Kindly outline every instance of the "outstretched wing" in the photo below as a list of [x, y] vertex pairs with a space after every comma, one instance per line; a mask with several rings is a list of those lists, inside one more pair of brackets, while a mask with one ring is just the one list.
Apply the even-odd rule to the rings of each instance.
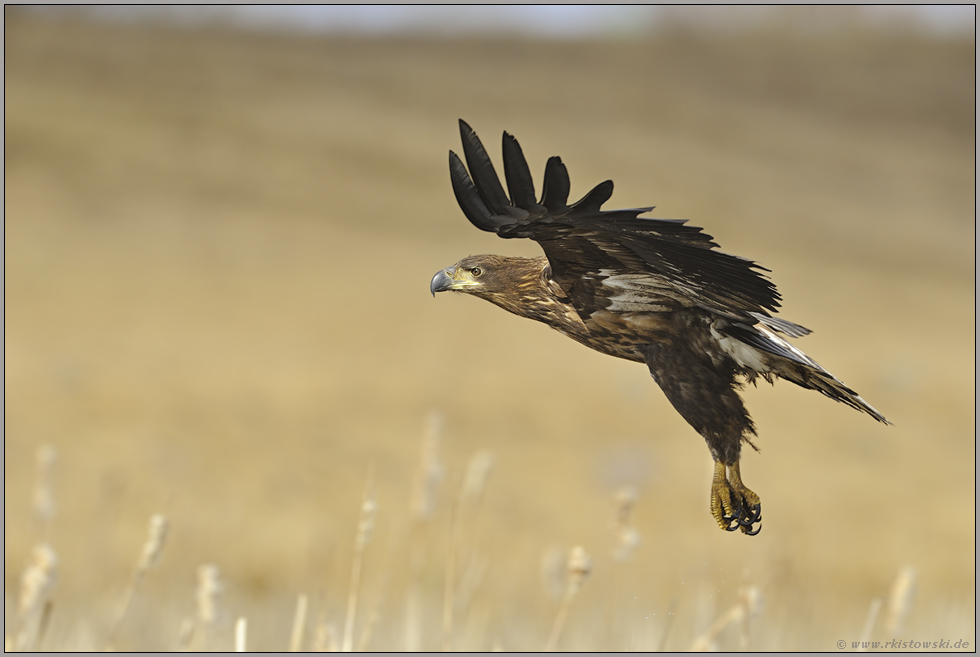
[[503, 188], [484, 146], [469, 125], [459, 120], [463, 151], [469, 170], [455, 153], [450, 150], [450, 167], [453, 190], [463, 212], [475, 226], [505, 238], [530, 238], [541, 245], [550, 263], [553, 276], [585, 319], [597, 310], [650, 311], [696, 306], [733, 319], [756, 321], [778, 308], [780, 297], [774, 285], [761, 272], [768, 270], [749, 260], [716, 250], [717, 244], [698, 227], [686, 225], [686, 221], [640, 217], [653, 207], [601, 211], [601, 206], [612, 196], [613, 184], [610, 179], [599, 184], [577, 202], [568, 205], [570, 185], [567, 169], [558, 156], [547, 160], [540, 200], [535, 200], [534, 184], [520, 146], [512, 134], [503, 133], [503, 162], [509, 197]]

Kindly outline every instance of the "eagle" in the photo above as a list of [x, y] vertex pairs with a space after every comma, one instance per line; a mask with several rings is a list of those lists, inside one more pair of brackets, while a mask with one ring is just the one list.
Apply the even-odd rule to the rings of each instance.
[[644, 363], [674, 408], [704, 438], [714, 462], [709, 510], [721, 529], [755, 535], [761, 530], [761, 499], [741, 481], [740, 462], [742, 443], [752, 446], [756, 430], [738, 391], [745, 383], [780, 378], [821, 393], [889, 425], [887, 419], [842, 382], [786, 339], [807, 336], [809, 329], [775, 316], [782, 297], [764, 272], [771, 271], [752, 261], [720, 251], [710, 235], [682, 220], [645, 217], [654, 207], [602, 210], [614, 190], [612, 180], [602, 181], [577, 202], [569, 204], [570, 179], [565, 165], [557, 155], [546, 162], [541, 195], [537, 199], [530, 171], [518, 141], [509, 132], [502, 133], [503, 166], [508, 196], [480, 139], [462, 118], [459, 122], [465, 165], [456, 153], [449, 151], [450, 176], [455, 198], [470, 223], [505, 239], [528, 238], [542, 246], [544, 257], [530, 258], [484, 255], [469, 256], [434, 274], [429, 292], [453, 291], [479, 297], [519, 316], [542, 322], [583, 345], [617, 358]]

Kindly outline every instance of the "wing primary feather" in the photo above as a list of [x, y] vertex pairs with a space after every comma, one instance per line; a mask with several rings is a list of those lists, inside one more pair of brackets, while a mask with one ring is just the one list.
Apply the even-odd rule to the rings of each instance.
[[458, 203], [464, 214], [474, 226], [482, 230], [496, 233], [500, 227], [513, 221], [509, 218], [495, 215], [489, 210], [471, 179], [465, 167], [460, 159], [454, 152], [450, 150], [449, 159], [452, 187]]
[[582, 198], [571, 206], [571, 215], [580, 214], [591, 214], [601, 212], [601, 207], [612, 195], [614, 186], [612, 180], [606, 180], [595, 187]]
[[534, 186], [530, 171], [522, 150], [516, 138], [505, 131], [502, 138], [505, 176], [512, 203], [519, 208], [526, 210], [535, 215], [542, 215], [547, 211], [544, 207], [538, 204], [535, 198]]
[[517, 218], [527, 217], [527, 212], [514, 207], [504, 191], [494, 167], [482, 143], [476, 134], [466, 122], [460, 119], [460, 133], [467, 165], [474, 184], [479, 194], [490, 211], [495, 215], [508, 215]]
[[570, 188], [570, 182], [566, 167], [558, 156], [553, 156], [547, 160], [545, 171], [542, 195], [540, 204], [546, 207], [549, 214], [556, 215], [562, 214], [567, 208], [567, 201]]

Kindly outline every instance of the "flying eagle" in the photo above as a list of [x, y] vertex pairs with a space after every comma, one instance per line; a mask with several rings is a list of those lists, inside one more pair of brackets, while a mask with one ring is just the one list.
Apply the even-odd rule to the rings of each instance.
[[761, 498], [742, 483], [739, 462], [742, 442], [753, 446], [754, 425], [737, 391], [745, 381], [780, 377], [844, 403], [888, 425], [887, 420], [846, 385], [782, 337], [799, 338], [810, 330], [774, 316], [781, 296], [763, 272], [770, 271], [750, 260], [716, 250], [711, 236], [684, 221], [642, 217], [653, 207], [601, 211], [613, 191], [611, 179], [599, 184], [578, 201], [569, 205], [570, 178], [559, 156], [547, 160], [540, 200], [536, 199], [530, 171], [516, 138], [503, 132], [503, 166], [510, 197], [504, 191], [484, 146], [469, 125], [459, 120], [466, 167], [454, 152], [448, 153], [452, 188], [464, 215], [478, 228], [506, 238], [529, 238], [541, 244], [545, 257], [527, 258], [486, 255], [470, 256], [435, 274], [430, 283], [431, 294], [448, 290], [476, 295], [514, 314], [544, 323], [580, 343], [608, 355], [645, 363], [672, 405], [705, 440], [715, 463], [710, 492], [710, 511], [721, 528], [753, 535], [761, 529]]

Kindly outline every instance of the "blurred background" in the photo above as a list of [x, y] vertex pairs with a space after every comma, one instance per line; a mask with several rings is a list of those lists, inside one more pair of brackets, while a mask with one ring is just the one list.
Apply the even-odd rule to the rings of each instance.
[[[51, 649], [231, 649], [235, 619], [246, 618], [249, 649], [284, 650], [298, 634], [302, 648], [435, 649], [575, 650], [680, 649], [837, 650], [839, 640], [975, 641], [975, 8], [921, 8], [309, 8], [5, 9], [4, 251], [5, 337], [4, 617], [6, 646]], [[891, 428], [786, 382], [744, 390], [762, 452], [745, 454], [742, 475], [764, 501], [763, 532], [754, 538], [720, 532], [707, 510], [711, 462], [703, 441], [672, 409], [643, 366], [609, 358], [476, 299], [427, 293], [430, 276], [468, 254], [538, 255], [538, 246], [479, 232], [458, 211], [449, 182], [446, 151], [459, 148], [458, 117], [471, 123], [497, 163], [503, 129], [519, 138], [539, 187], [546, 157], [562, 155], [576, 198], [607, 177], [617, 184], [608, 208], [657, 204], [654, 216], [691, 219], [729, 251], [765, 264], [784, 297], [783, 316], [816, 331], [797, 344], [893, 421]], [[591, 574], [573, 597], [564, 559], [576, 544], [591, 554]], [[159, 558], [142, 557], [150, 517], [159, 512], [170, 524]], [[199, 578], [201, 564], [215, 564], [219, 580]]]

